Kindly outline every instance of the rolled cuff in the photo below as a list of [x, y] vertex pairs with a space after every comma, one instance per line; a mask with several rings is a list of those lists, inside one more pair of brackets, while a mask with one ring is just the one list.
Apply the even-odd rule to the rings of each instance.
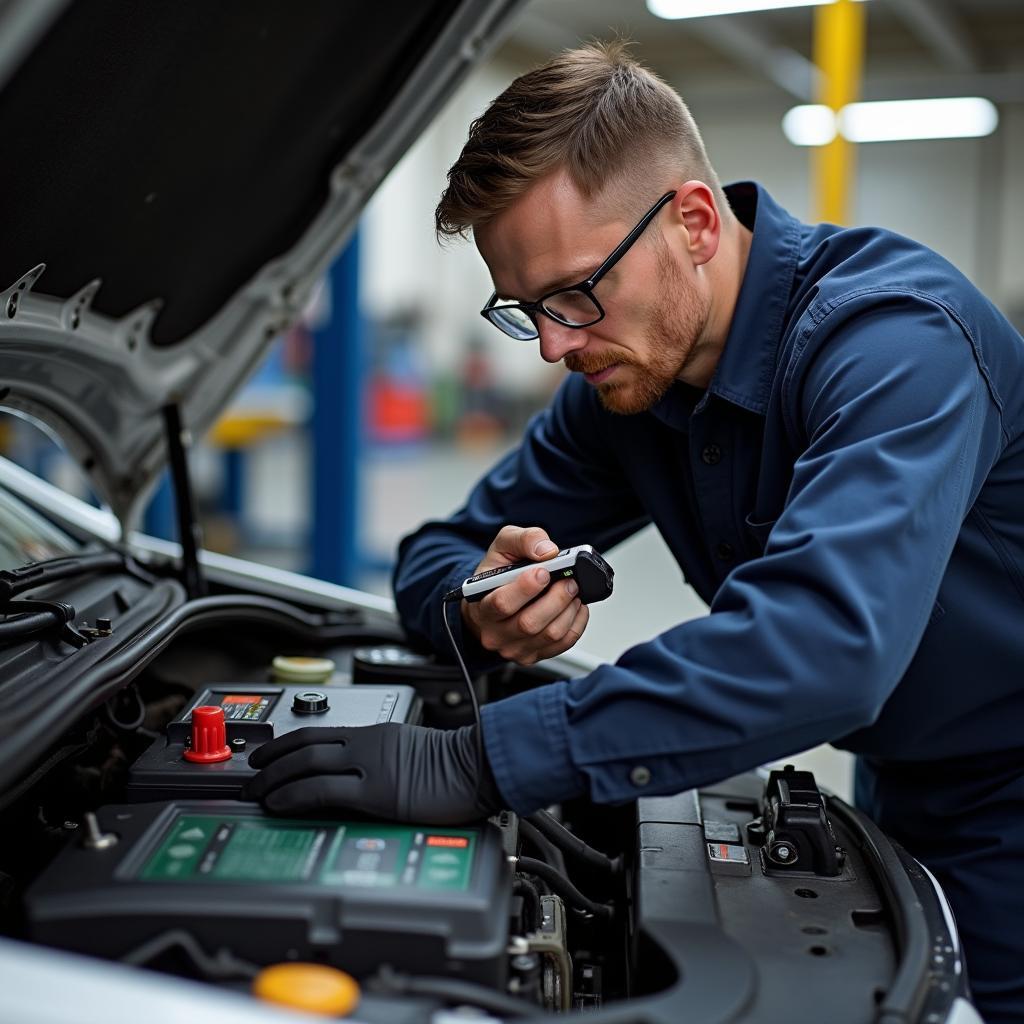
[[585, 780], [572, 761], [569, 744], [566, 704], [566, 682], [559, 681], [484, 706], [481, 713], [485, 748], [490, 766], [507, 806], [516, 813], [527, 814], [552, 803], [582, 795], [586, 789]]

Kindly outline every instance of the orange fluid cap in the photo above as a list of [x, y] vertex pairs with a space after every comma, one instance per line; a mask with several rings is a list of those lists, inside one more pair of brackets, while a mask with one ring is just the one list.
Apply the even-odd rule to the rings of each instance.
[[283, 963], [270, 966], [260, 971], [253, 983], [253, 993], [262, 1000], [315, 1014], [327, 1016], [346, 1016], [355, 1009], [360, 999], [360, 988], [355, 979], [343, 971], [326, 965], [309, 963]]

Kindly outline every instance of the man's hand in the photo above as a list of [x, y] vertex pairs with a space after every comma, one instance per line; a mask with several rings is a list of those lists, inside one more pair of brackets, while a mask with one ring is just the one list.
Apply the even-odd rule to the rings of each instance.
[[391, 723], [364, 727], [308, 727], [283, 735], [256, 749], [249, 758], [249, 765], [262, 770], [243, 787], [243, 799], [260, 801], [269, 811], [285, 814], [344, 809], [354, 810], [395, 821], [442, 825], [480, 820], [500, 810], [502, 798], [477, 740], [476, 725], [452, 731]]
[[[486, 650], [496, 652], [503, 658], [526, 666], [562, 653], [572, 647], [581, 637], [589, 620], [589, 610], [577, 597], [578, 588], [574, 580], [559, 581], [540, 597], [550, 581], [550, 574], [539, 564], [536, 569], [525, 572], [513, 582], [498, 587], [477, 603], [462, 602], [462, 614], [467, 627]], [[506, 526], [498, 534], [473, 574], [524, 561], [549, 559], [559, 551], [542, 528]]]

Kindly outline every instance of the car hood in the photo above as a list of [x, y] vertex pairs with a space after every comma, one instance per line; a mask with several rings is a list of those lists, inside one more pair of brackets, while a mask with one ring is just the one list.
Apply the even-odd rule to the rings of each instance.
[[57, 433], [125, 527], [133, 521], [167, 461], [163, 408], [177, 404], [184, 427], [197, 437], [206, 431], [260, 360], [271, 340], [298, 318], [312, 288], [347, 239], [366, 200], [473, 64], [493, 47], [522, 0], [379, 0], [371, 4], [316, 0], [154, 0], [141, 5], [135, 0], [10, 0], [0, 7], [0, 119], [5, 140], [0, 206], [0, 406], [35, 418]]

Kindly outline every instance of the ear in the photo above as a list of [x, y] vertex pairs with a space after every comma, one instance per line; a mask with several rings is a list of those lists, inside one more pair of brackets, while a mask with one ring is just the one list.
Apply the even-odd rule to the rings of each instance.
[[684, 229], [686, 249], [694, 265], [699, 266], [709, 262], [716, 254], [721, 239], [722, 223], [714, 193], [708, 185], [698, 180], [691, 180], [680, 186], [671, 204], [675, 221]]

